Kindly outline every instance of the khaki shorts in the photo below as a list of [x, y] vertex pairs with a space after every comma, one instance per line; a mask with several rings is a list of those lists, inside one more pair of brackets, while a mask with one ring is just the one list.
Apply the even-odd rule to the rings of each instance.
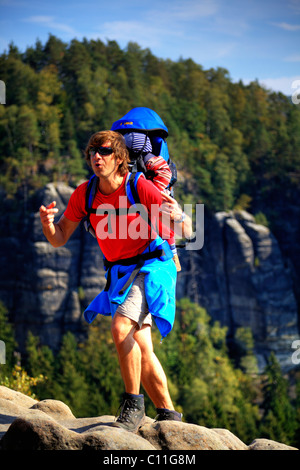
[[145, 290], [144, 283], [145, 273], [139, 273], [135, 279], [129, 292], [124, 302], [117, 308], [117, 312], [136, 322], [139, 328], [145, 324], [152, 325], [152, 317], [149, 312], [147, 303], [145, 295]]

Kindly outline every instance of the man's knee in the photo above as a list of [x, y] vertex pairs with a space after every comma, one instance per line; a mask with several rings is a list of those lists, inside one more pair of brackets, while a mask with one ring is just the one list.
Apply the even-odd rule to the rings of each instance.
[[141, 329], [135, 331], [134, 336], [135, 341], [137, 342], [141, 350], [143, 356], [145, 357], [153, 354], [153, 346], [151, 332], [151, 326], [149, 325], [143, 325]]
[[136, 325], [134, 321], [118, 313], [116, 313], [112, 321], [111, 328], [112, 337], [113, 337], [115, 344], [119, 344], [121, 343], [128, 338], [132, 337], [133, 334], [135, 330]]

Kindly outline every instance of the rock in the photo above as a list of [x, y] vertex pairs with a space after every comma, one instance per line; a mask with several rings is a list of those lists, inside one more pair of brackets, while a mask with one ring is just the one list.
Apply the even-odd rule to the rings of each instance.
[[[25, 403], [25, 407], [20, 404], [0, 397], [0, 411], [1, 409], [0, 418], [0, 437], [2, 437], [7, 431], [12, 423], [18, 418], [27, 419], [36, 418], [40, 417], [42, 420], [46, 416], [43, 412], [35, 409], [31, 409], [26, 406], [26, 400]], [[53, 420], [51, 416], [47, 416], [49, 420]]]
[[[2, 266], [8, 266], [4, 273], [0, 276], [0, 297], [10, 312], [15, 329], [16, 339], [22, 353], [25, 349], [28, 331], [39, 337], [42, 344], [49, 345], [54, 352], [58, 351], [61, 345], [62, 336], [66, 331], [70, 331], [80, 338], [84, 338], [83, 312], [84, 308], [100, 291], [105, 284], [102, 254], [95, 239], [85, 232], [81, 225], [64, 247], [54, 248], [48, 243], [43, 234], [37, 207], [31, 216], [31, 220], [27, 221], [27, 232], [21, 233], [19, 238], [8, 235], [0, 241], [0, 259]], [[56, 220], [61, 216], [74, 189], [62, 183], [49, 183], [37, 196], [39, 203], [48, 204], [55, 199], [59, 210]]]
[[46, 399], [34, 404], [31, 408], [32, 409], [37, 409], [43, 412], [57, 420], [75, 418], [69, 407], [65, 404], [58, 400]]
[[204, 307], [212, 319], [218, 321], [228, 328], [228, 336], [233, 338], [238, 327], [247, 327], [251, 329], [255, 344], [255, 352], [258, 359], [259, 371], [263, 370], [270, 352], [274, 351], [284, 372], [296, 367], [292, 362], [291, 346], [293, 341], [299, 338], [297, 304], [293, 288], [292, 274], [282, 255], [278, 242], [268, 228], [257, 224], [252, 216], [244, 211], [239, 212], [221, 212], [205, 216], [205, 237], [203, 249], [199, 251], [180, 250], [179, 254], [182, 270], [178, 275], [177, 290], [177, 298], [185, 296]]
[[276, 442], [272, 440], [264, 439], [255, 439], [249, 446], [249, 450], [298, 450], [297, 448], [293, 447], [280, 443]]
[[79, 450], [81, 446], [80, 445], [77, 433], [66, 429], [62, 426], [46, 417], [34, 417], [32, 416], [27, 419], [17, 418], [11, 425], [1, 441], [3, 451], [4, 450]]
[[71, 430], [60, 424], [40, 415], [39, 417], [31, 417], [26, 419], [18, 418], [13, 422], [4, 436], [1, 442], [3, 450], [86, 450], [91, 447], [94, 450], [153, 450], [154, 448], [147, 440], [116, 427], [104, 426], [99, 425], [96, 430], [87, 431], [83, 433], [79, 433]]
[[99, 427], [99, 430], [90, 432], [85, 432], [82, 436], [82, 450], [87, 450], [87, 448], [91, 448], [95, 450], [155, 450], [155, 447], [145, 439], [144, 439], [138, 435], [130, 433], [122, 429], [108, 426]]
[[136, 434], [115, 427], [114, 417], [107, 415], [98, 417], [82, 418], [76, 418], [67, 405], [60, 401], [50, 399], [35, 402], [32, 406], [32, 399], [20, 393], [4, 387], [0, 387], [0, 429], [1, 433], [0, 450], [141, 450], [154, 451], [161, 450], [168, 451], [223, 450], [299, 450], [293, 447], [266, 439], [256, 439], [248, 446], [226, 429], [209, 429], [203, 426], [181, 422], [171, 421], [156, 422], [147, 416], [145, 423]]
[[202, 426], [173, 421], [163, 421], [144, 426], [138, 432], [153, 445], [158, 450], [228, 450], [228, 447], [224, 443], [217, 433]]
[[38, 402], [34, 399], [14, 390], [12, 390], [7, 387], [3, 386], [0, 385], [0, 398], [17, 405], [21, 406], [25, 408], [29, 408]]
[[226, 447], [230, 450], [247, 450], [247, 446], [241, 440], [228, 430], [226, 429], [225, 429], [216, 428], [212, 430], [217, 433]]

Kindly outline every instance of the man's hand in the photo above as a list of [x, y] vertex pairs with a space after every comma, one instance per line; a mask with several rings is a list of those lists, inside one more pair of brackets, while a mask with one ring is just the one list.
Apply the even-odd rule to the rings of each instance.
[[56, 201], [53, 201], [53, 202], [46, 206], [42, 205], [39, 210], [40, 214], [40, 217], [44, 232], [46, 236], [49, 235], [55, 236], [54, 216], [58, 213], [58, 209], [54, 207], [56, 206]]
[[39, 210], [40, 214], [40, 219], [42, 224], [43, 232], [45, 236], [52, 246], [57, 247], [63, 246], [68, 240], [79, 224], [79, 222], [74, 222], [66, 218], [63, 213], [57, 223], [54, 223], [54, 218], [58, 211], [56, 207], [56, 200], [46, 206], [42, 205]]

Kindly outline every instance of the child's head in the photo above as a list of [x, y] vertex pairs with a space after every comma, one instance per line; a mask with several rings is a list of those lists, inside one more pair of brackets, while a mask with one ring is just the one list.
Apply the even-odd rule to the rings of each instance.
[[149, 138], [146, 134], [135, 132], [129, 132], [131, 133], [126, 133], [124, 136], [126, 144], [127, 147], [130, 153], [132, 152], [135, 154], [143, 154], [147, 153], [152, 152], [152, 147], [151, 142]]

